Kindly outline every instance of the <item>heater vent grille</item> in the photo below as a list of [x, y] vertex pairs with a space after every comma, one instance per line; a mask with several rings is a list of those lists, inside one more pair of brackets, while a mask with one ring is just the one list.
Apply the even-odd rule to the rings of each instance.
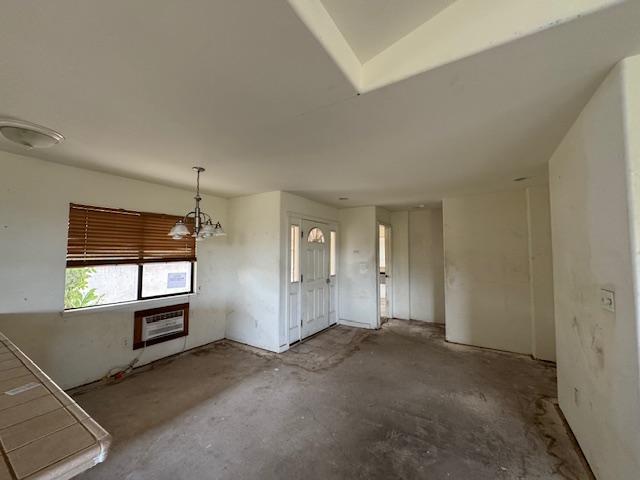
[[157, 314], [143, 317], [143, 341], [147, 341], [169, 334], [183, 331], [184, 327], [184, 310], [176, 310], [171, 312]]
[[189, 304], [183, 304], [135, 312], [134, 331], [134, 340], [133, 345], [134, 349], [184, 336], [188, 334], [188, 318]]

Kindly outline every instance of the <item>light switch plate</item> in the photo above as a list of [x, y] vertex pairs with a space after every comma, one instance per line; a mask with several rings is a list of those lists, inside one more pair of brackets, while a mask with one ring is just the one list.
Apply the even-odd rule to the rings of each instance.
[[615, 312], [615, 294], [613, 291], [605, 289], [601, 289], [601, 295], [600, 299], [601, 307], [606, 310], [611, 312]]

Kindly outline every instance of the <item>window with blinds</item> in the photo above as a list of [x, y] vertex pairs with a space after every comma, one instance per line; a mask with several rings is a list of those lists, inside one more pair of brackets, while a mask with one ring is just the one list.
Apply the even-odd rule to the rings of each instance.
[[189, 293], [193, 293], [194, 265], [196, 260], [195, 239], [191, 236], [176, 241], [167, 234], [180, 217], [162, 214], [74, 204], [70, 204], [69, 213], [65, 292], [65, 309], [73, 309], [106, 304], [126, 302]]
[[195, 238], [189, 236], [180, 240], [175, 240], [168, 236], [169, 231], [180, 217], [161, 214], [70, 204], [67, 255], [67, 267], [107, 265], [105, 264], [126, 264], [159, 261], [195, 261]]

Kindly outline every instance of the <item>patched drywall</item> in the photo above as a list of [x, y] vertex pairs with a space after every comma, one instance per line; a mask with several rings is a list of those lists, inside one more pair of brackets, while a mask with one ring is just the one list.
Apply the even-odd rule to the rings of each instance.
[[391, 212], [390, 219], [392, 227], [392, 248], [393, 274], [392, 305], [393, 309], [392, 313], [393, 317], [401, 319], [410, 319], [410, 311], [409, 254], [409, 211], [395, 211]]
[[527, 217], [529, 233], [529, 265], [531, 302], [532, 352], [533, 356], [540, 359], [556, 361], [555, 323], [553, 289], [553, 268], [550, 215], [549, 190], [548, 186], [534, 186], [526, 189], [527, 211]]
[[438, 323], [445, 323], [444, 272], [443, 231], [442, 208], [426, 208], [409, 212], [409, 275], [410, 297], [410, 319]]
[[445, 323], [443, 228], [442, 223], [442, 207], [407, 211], [391, 212], [393, 264], [393, 316], [398, 318], [440, 323]]
[[445, 199], [443, 203], [445, 249], [447, 340], [449, 341], [522, 353], [531, 353], [531, 337], [527, 211], [524, 190]]
[[339, 210], [340, 232], [340, 251], [339, 266], [340, 270], [339, 287], [339, 303], [340, 323], [369, 328], [376, 328], [379, 322], [378, 313], [377, 294], [376, 253], [376, 207], [358, 207]]
[[[637, 478], [640, 467], [640, 401], [638, 355], [638, 236], [638, 176], [640, 139], [638, 128], [640, 124], [640, 57], [627, 60], [613, 70], [583, 111], [552, 157], [550, 163], [550, 179], [554, 264], [558, 381], [558, 395], [561, 408], [597, 478], [607, 480]], [[601, 288], [615, 292], [615, 313], [601, 306]]]
[[273, 351], [279, 351], [280, 343], [281, 229], [281, 192], [270, 192], [261, 194], [239, 197], [229, 200], [229, 269], [226, 274], [228, 296], [226, 323], [226, 337], [239, 342]]
[[553, 287], [548, 191], [547, 186], [533, 186], [526, 189], [444, 199], [445, 294], [447, 335], [449, 341], [533, 355], [544, 360], [555, 360], [554, 312], [552, 291]]
[[[69, 202], [181, 215], [193, 208], [193, 192], [153, 184], [51, 163], [0, 151], [0, 243], [3, 253], [0, 268], [0, 330], [22, 349], [49, 375], [65, 389], [99, 379], [114, 367], [124, 367], [139, 355], [139, 365], [223, 338], [225, 326], [225, 296], [221, 289], [225, 279], [219, 264], [226, 254], [227, 238], [216, 238], [198, 244], [197, 295], [190, 297], [190, 334], [186, 337], [147, 347], [144, 351], [132, 351], [133, 312], [142, 308], [139, 304], [113, 307], [107, 310], [63, 313], [68, 215]], [[226, 228], [227, 200], [204, 195], [202, 203], [204, 210], [219, 218]], [[146, 303], [144, 308], [177, 303], [176, 299]], [[186, 301], [182, 296], [178, 302]]]

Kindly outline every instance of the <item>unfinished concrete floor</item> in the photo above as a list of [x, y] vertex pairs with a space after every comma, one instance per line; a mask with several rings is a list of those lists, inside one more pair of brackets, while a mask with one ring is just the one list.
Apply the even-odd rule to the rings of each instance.
[[85, 388], [72, 393], [77, 402], [113, 435], [114, 442], [107, 461], [82, 475], [81, 479], [365, 479], [417, 478], [440, 479], [590, 479], [550, 399], [555, 396], [555, 367], [526, 357], [444, 343], [442, 329], [424, 324], [392, 320], [377, 332], [335, 327], [279, 356], [225, 341], [155, 364], [114, 385]]

